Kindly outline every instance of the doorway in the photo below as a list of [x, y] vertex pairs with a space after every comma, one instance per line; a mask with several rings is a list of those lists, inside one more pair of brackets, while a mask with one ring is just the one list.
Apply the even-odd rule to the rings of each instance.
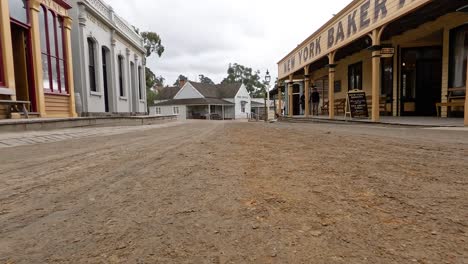
[[294, 84], [293, 87], [293, 94], [292, 98], [293, 102], [293, 114], [294, 116], [298, 116], [301, 115], [301, 108], [300, 110], [301, 105], [300, 96], [301, 98], [300, 89], [300, 85], [298, 84]]
[[420, 48], [410, 48], [402, 50], [401, 87], [401, 110], [402, 116], [436, 116], [436, 103], [440, 102], [441, 98], [442, 70], [442, 49], [439, 47], [422, 47]]
[[102, 68], [103, 76], [103, 87], [104, 97], [105, 111], [106, 113], [110, 112], [109, 98], [108, 83], [109, 83], [108, 78], [109, 74], [108, 73], [108, 69], [111, 69], [108, 67], [109, 61], [109, 52], [107, 48], [106, 47], [102, 47], [102, 64], [103, 70]]
[[31, 105], [29, 111], [33, 112], [37, 111], [36, 107], [35, 92], [33, 79], [33, 75], [31, 69], [31, 52], [30, 45], [29, 28], [24, 27], [19, 25], [15, 23], [11, 23], [11, 33], [12, 45], [14, 48], [13, 56], [14, 70], [16, 90], [16, 96], [17, 100], [22, 101], [30, 101]]

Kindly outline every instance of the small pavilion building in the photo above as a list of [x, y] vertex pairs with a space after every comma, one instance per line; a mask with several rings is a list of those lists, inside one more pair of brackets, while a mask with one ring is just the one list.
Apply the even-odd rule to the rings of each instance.
[[[382, 115], [397, 116], [418, 116], [465, 117], [464, 122], [468, 126], [468, 101], [466, 100], [468, 43], [468, 2], [464, 0], [441, 0], [437, 1], [425, 0], [354, 0], [340, 12], [278, 62], [279, 84], [276, 97], [282, 107], [277, 110], [279, 115], [284, 106], [286, 116], [311, 115], [310, 93], [315, 87], [321, 95], [320, 107], [323, 113], [333, 120], [337, 115], [344, 114], [347, 94], [350, 90], [360, 90], [365, 92], [368, 97], [369, 115], [372, 121], [379, 121]], [[300, 100], [303, 94], [307, 100]]]
[[72, 19], [70, 17], [71, 6], [67, 0], [0, 0], [0, 118], [20, 118], [20, 113], [10, 113], [11, 102], [27, 102], [24, 106], [26, 111], [30, 116], [41, 117], [76, 117], [74, 91], [71, 40]]

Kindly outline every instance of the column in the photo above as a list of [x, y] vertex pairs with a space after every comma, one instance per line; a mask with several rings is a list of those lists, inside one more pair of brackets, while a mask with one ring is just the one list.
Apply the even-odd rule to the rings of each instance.
[[41, 44], [40, 35], [39, 22], [40, 0], [31, 0], [29, 3], [30, 11], [31, 35], [32, 51], [32, 69], [34, 73], [34, 84], [36, 92], [36, 96], [37, 110], [42, 118], [46, 116], [45, 103], [43, 84], [43, 74], [41, 52], [40, 42]]
[[[466, 80], [466, 84], [465, 89], [466, 87], [465, 94], [465, 99], [464, 116], [464, 125], [468, 127], [468, 65], [467, 66], [467, 72], [466, 74], [467, 76]], [[466, 63], [468, 64], [468, 62]]]
[[310, 113], [310, 78], [309, 74], [306, 74], [304, 75], [305, 81], [304, 80], [305, 86], [305, 117], [309, 117]]
[[277, 113], [280, 118], [282, 115], [282, 89], [280, 85], [278, 85], [278, 104]]
[[128, 108], [127, 110], [130, 114], [132, 111], [132, 82], [131, 67], [130, 62], [131, 64], [130, 57], [130, 51], [127, 47], [126, 49], [126, 62], [127, 60], [126, 67], [127, 69], [125, 75], [127, 76], [126, 81], [127, 87], [125, 96], [127, 99]]
[[149, 114], [149, 109], [147, 103], [147, 98], [146, 79], [146, 59], [144, 54], [142, 54], [142, 67], [141, 72], [142, 70], [141, 77], [142, 90], [143, 96], [144, 106], [148, 114]]
[[69, 101], [69, 113], [70, 117], [76, 117], [78, 116], [76, 112], [75, 103], [74, 85], [73, 62], [72, 58], [71, 41], [72, 19], [69, 17], [64, 17], [64, 37], [66, 57], [66, 77], [68, 81], [68, 85]]
[[11, 39], [11, 32], [9, 10], [9, 1], [0, 1], [0, 31], [2, 35], [0, 38], [0, 48], [2, 49], [2, 53], [3, 61], [0, 62], [3, 66], [4, 70], [4, 79], [6, 88], [0, 88], [0, 90], [4, 90], [4, 93], [8, 94], [12, 94], [11, 98], [16, 101], [16, 96], [14, 70], [13, 53], [13, 49]]
[[293, 83], [292, 81], [288, 83], [288, 116], [291, 117], [293, 116]]
[[369, 35], [372, 40], [372, 45], [371, 49], [372, 53], [372, 112], [371, 116], [374, 123], [380, 121], [380, 104], [381, 84], [380, 80], [381, 74], [381, 36], [385, 29], [386, 25], [381, 27], [373, 30]]
[[111, 80], [112, 80], [109, 85], [109, 94], [112, 99], [112, 105], [111, 112], [115, 113], [119, 113], [119, 109], [118, 104], [119, 106], [120, 91], [119, 84], [117, 80], [118, 72], [117, 68], [118, 66], [116, 63], [117, 58], [117, 54], [115, 52], [116, 43], [116, 39], [114, 38], [115, 32], [115, 30], [112, 30], [111, 33], [110, 61], [111, 73]]
[[334, 90], [335, 72], [336, 70], [335, 69], [336, 65], [332, 64], [330, 64], [329, 67], [329, 97], [328, 102], [329, 100], [329, 107], [328, 105], [329, 111], [329, 117], [330, 119], [334, 119], [335, 117], [335, 109], [334, 105], [335, 97]]
[[380, 80], [381, 74], [381, 55], [380, 46], [379, 48], [378, 46], [373, 48], [372, 55], [372, 122], [376, 122], [380, 121], [380, 89], [381, 84]]

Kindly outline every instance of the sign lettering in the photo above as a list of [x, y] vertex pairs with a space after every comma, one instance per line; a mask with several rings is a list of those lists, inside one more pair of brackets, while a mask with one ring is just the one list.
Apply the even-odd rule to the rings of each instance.
[[381, 25], [389, 22], [401, 16], [406, 14], [412, 10], [433, 0], [362, 0], [349, 8], [349, 11], [339, 16], [335, 22], [317, 33], [312, 37], [299, 46], [288, 56], [279, 62], [279, 79], [284, 78], [305, 66], [325, 56], [331, 52], [367, 34], [373, 29]]

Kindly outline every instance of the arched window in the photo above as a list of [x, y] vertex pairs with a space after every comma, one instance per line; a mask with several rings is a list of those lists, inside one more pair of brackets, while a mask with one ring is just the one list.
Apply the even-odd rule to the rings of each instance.
[[96, 60], [96, 46], [94, 41], [91, 37], [87, 39], [88, 47], [88, 63], [89, 79], [90, 91], [95, 92], [97, 91], [96, 78], [96, 69], [95, 64]]
[[43, 87], [46, 92], [67, 94], [67, 84], [66, 71], [65, 48], [64, 33], [63, 18], [52, 11], [41, 5], [39, 16], [39, 25], [41, 45], [41, 56], [43, 72]]
[[124, 63], [124, 57], [120, 55], [118, 57], [118, 74], [119, 88], [120, 96], [123, 97], [125, 96], [124, 89], [124, 77], [123, 73]]

